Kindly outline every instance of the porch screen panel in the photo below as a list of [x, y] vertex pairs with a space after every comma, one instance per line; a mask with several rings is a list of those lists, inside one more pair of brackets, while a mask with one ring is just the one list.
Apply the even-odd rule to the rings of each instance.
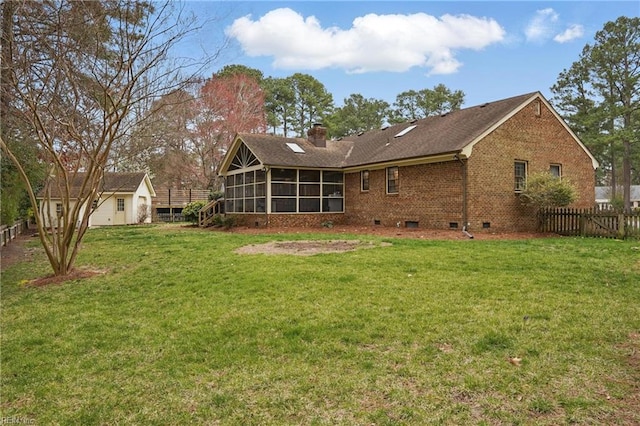
[[265, 200], [265, 192], [266, 176], [264, 171], [260, 170], [240, 172], [227, 176], [225, 180], [226, 184], [225, 191], [225, 204], [226, 212], [233, 213], [245, 213], [264, 212]]

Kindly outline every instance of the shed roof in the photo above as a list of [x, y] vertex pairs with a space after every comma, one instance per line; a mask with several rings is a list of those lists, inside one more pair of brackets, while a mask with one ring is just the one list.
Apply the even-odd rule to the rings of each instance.
[[[152, 196], [156, 196], [146, 173], [142, 172], [105, 172], [102, 180], [98, 188], [98, 192], [103, 193], [134, 193], [138, 188], [142, 182], [146, 179]], [[71, 198], [77, 198], [80, 194], [82, 188], [82, 184], [88, 175], [84, 172], [78, 172], [70, 177], [70, 194]], [[50, 185], [51, 191], [51, 198], [60, 198], [60, 187], [54, 182]], [[41, 199], [44, 195], [43, 189], [38, 194]]]

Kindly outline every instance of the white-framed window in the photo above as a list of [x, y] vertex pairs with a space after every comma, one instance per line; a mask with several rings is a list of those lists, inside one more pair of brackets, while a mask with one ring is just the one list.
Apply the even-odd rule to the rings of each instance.
[[63, 207], [62, 203], [56, 203], [56, 213], [57, 217], [61, 217], [63, 214]]
[[117, 211], [120, 212], [124, 212], [125, 210], [125, 202], [124, 198], [117, 198]]
[[386, 171], [387, 180], [386, 178], [387, 186], [386, 184], [387, 194], [397, 194], [399, 191], [399, 168], [396, 166], [392, 167], [387, 167]]
[[549, 168], [549, 172], [555, 177], [560, 178], [562, 177], [562, 168], [561, 164], [551, 164]]
[[514, 189], [517, 193], [523, 191], [526, 187], [527, 165], [527, 161], [516, 160], [514, 163]]
[[369, 191], [369, 181], [370, 171], [368, 170], [363, 170], [365, 171], [361, 171], [361, 191], [364, 192]]
[[225, 186], [225, 211], [229, 213], [264, 213], [266, 210], [266, 172], [262, 169], [247, 171], [229, 175], [226, 177]]

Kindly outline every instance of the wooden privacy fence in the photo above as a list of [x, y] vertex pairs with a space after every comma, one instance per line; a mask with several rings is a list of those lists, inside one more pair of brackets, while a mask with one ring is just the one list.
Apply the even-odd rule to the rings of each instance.
[[539, 213], [539, 219], [540, 231], [574, 236], [596, 237], [624, 239], [630, 237], [640, 238], [640, 211], [636, 210], [630, 213], [621, 213], [616, 211], [597, 208], [585, 209], [555, 208], [553, 209], [542, 209]]

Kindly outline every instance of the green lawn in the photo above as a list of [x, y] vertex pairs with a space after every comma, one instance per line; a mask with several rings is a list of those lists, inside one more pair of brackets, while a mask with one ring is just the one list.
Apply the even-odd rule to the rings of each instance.
[[24, 284], [48, 271], [44, 255], [38, 254], [33, 262], [17, 264], [2, 274], [1, 418], [27, 420], [35, 424], [219, 424], [232, 425], [537, 424], [640, 424], [640, 243], [636, 241], [560, 238], [519, 241], [433, 241], [355, 236], [339, 236], [392, 245], [345, 253], [310, 256], [234, 254], [237, 247], [275, 240], [330, 239], [328, 234], [247, 235], [165, 226], [104, 228], [89, 231], [77, 266], [108, 270], [105, 275], [37, 289]]

